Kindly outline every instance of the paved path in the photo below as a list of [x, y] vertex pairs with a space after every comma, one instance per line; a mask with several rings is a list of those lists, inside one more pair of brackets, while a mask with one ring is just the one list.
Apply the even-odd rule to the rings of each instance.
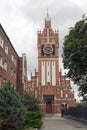
[[77, 121], [71, 119], [67, 119], [62, 117], [48, 117], [43, 119], [44, 124], [41, 129], [42, 130], [87, 130], [87, 125], [81, 123]]

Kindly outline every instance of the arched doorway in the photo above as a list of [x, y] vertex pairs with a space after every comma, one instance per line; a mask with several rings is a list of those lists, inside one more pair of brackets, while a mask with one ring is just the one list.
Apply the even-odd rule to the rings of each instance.
[[46, 113], [52, 113], [52, 105], [51, 101], [47, 101], [46, 104]]
[[62, 108], [67, 108], [68, 104], [66, 103], [62, 103]]

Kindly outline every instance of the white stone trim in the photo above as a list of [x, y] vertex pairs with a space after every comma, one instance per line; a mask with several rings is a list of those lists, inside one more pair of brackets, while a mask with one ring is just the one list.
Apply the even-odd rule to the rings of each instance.
[[55, 86], [56, 84], [56, 66], [55, 61], [52, 61], [52, 86]]
[[50, 61], [46, 61], [46, 65], [47, 69], [46, 73], [47, 75], [47, 82], [50, 82]]
[[50, 60], [48, 56], [47, 58], [40, 58], [38, 57], [39, 60], [47, 60], [48, 61], [48, 58], [49, 60], [49, 61], [56, 60], [60, 59], [58, 57], [56, 58], [52, 58], [50, 57]]
[[45, 68], [46, 70], [45, 65], [45, 61], [42, 61], [41, 64], [41, 85], [44, 86], [45, 86]]

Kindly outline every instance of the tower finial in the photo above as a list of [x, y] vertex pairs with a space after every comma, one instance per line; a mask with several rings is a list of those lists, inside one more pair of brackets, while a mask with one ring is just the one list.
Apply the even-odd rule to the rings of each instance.
[[46, 21], [50, 21], [51, 20], [49, 16], [48, 7], [47, 9], [47, 14], [45, 19]]
[[49, 17], [48, 7], [47, 10], [47, 17]]

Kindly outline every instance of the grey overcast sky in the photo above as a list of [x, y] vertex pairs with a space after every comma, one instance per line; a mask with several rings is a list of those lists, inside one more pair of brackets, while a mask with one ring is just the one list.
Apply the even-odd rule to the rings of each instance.
[[37, 31], [39, 30], [43, 30], [44, 24], [44, 20], [46, 16], [47, 11], [47, 7], [49, 10], [49, 14], [51, 18], [52, 24], [52, 26], [54, 30], [57, 29], [59, 30], [60, 52], [60, 68], [64, 68], [62, 66], [62, 61], [61, 56], [62, 52], [63, 40], [65, 35], [68, 34], [69, 28], [70, 27], [75, 26], [73, 25], [77, 22], [76, 21], [80, 20], [82, 16], [85, 13], [87, 16], [87, 0], [0, 0], [0, 22], [6, 32], [19, 56], [21, 56], [22, 53], [26, 53], [27, 57], [28, 74], [28, 78], [30, 74], [32, 72], [34, 72], [35, 67], [37, 70]]

